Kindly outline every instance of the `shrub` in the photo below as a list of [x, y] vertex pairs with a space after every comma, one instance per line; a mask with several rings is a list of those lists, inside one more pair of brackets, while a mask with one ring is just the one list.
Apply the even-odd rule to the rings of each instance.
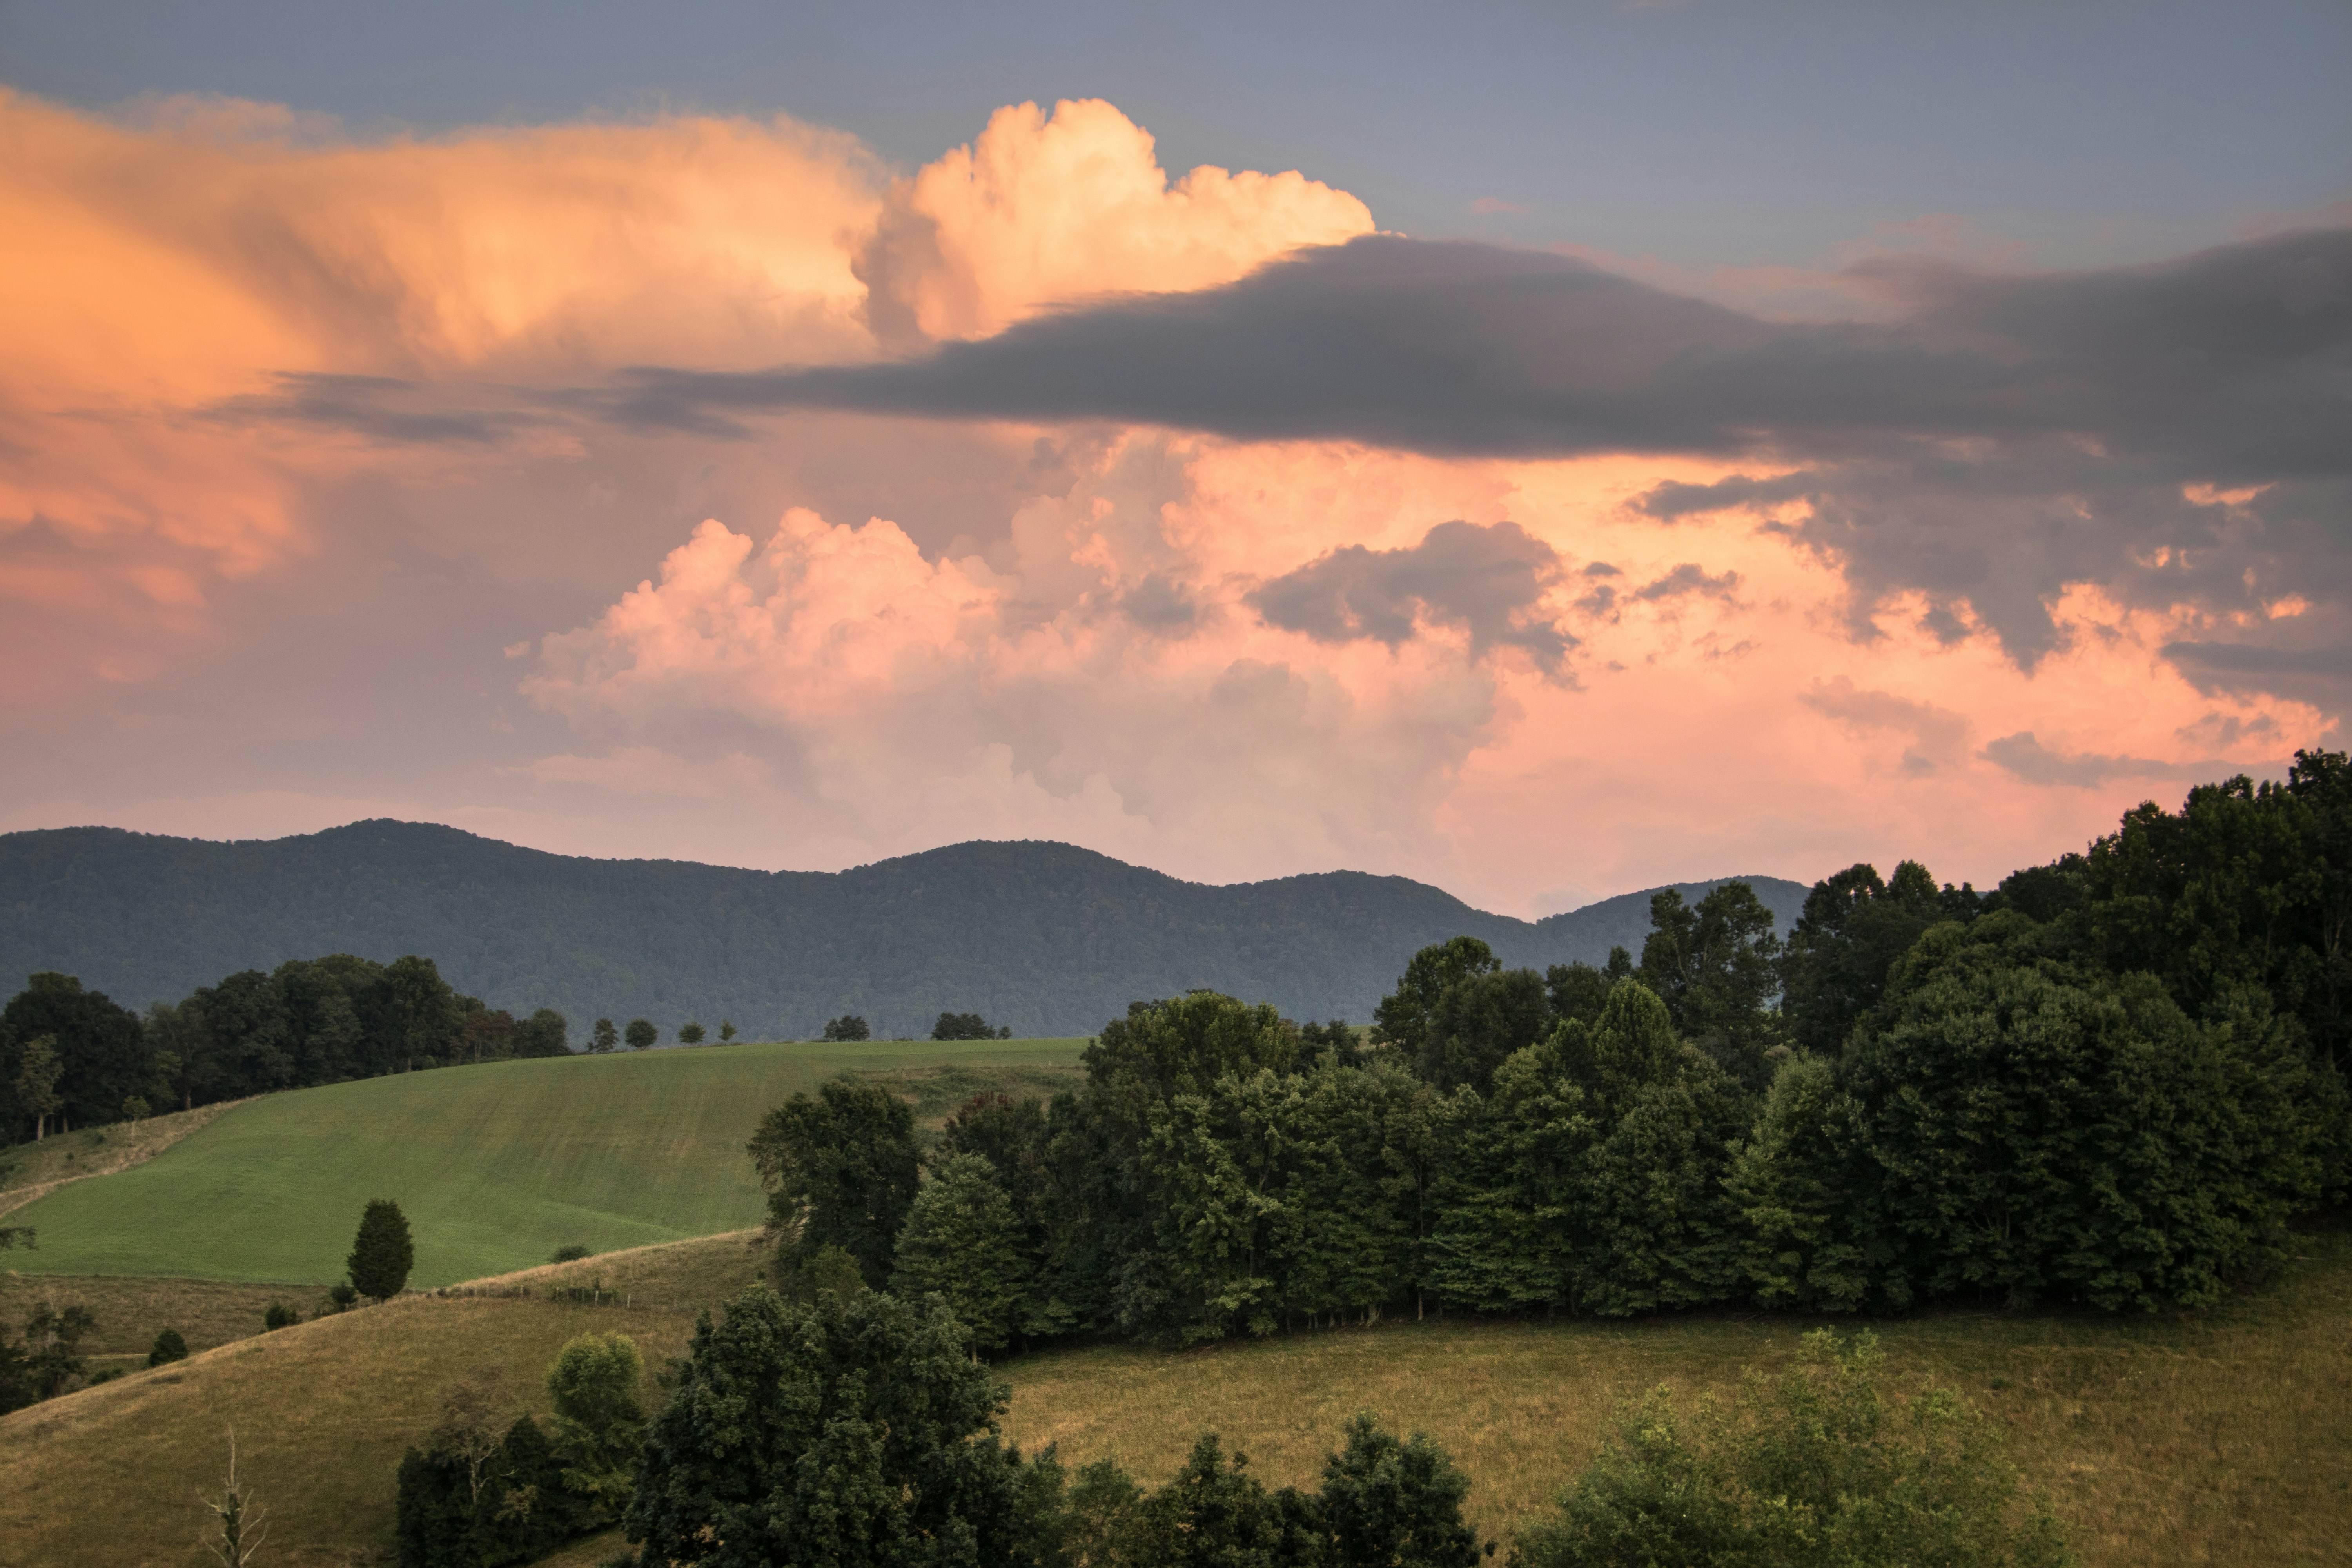
[[998, 1031], [976, 1013], [954, 1013], [943, 1012], [939, 1017], [931, 1033], [931, 1039], [941, 1041], [957, 1041], [999, 1038]]
[[156, 1337], [148, 1358], [147, 1366], [153, 1367], [185, 1359], [190, 1353], [184, 1339], [177, 1330], [165, 1327]]
[[845, 1015], [828, 1021], [824, 1028], [823, 1038], [828, 1041], [863, 1041], [871, 1038], [870, 1026], [861, 1016]]
[[1625, 1415], [1600, 1456], [1561, 1499], [1559, 1517], [1522, 1527], [1512, 1558], [1514, 1568], [1612, 1568], [1621, 1563], [1735, 1563], [1755, 1568], [1809, 1568], [1824, 1563], [1934, 1563], [1945, 1568], [2065, 1568], [2079, 1562], [2042, 1499], [2020, 1510], [2017, 1472], [2002, 1458], [2000, 1431], [1948, 1389], [1929, 1387], [1897, 1405], [1881, 1392], [1874, 1337], [1859, 1334], [1849, 1350], [1828, 1330], [1805, 1335], [1801, 1366], [1776, 1379], [1751, 1371], [1738, 1397], [1726, 1404], [1706, 1399], [1686, 1416], [1663, 1386]]
[[300, 1323], [299, 1312], [281, 1301], [272, 1301], [265, 1311], [265, 1331], [272, 1331]]
[[570, 1244], [559, 1247], [552, 1256], [552, 1262], [560, 1264], [584, 1259], [593, 1255], [589, 1247], [577, 1244]]
[[348, 1310], [357, 1301], [359, 1292], [350, 1282], [339, 1282], [329, 1289], [328, 1295], [334, 1310], [339, 1313]]
[[706, 1037], [705, 1029], [697, 1022], [690, 1021], [678, 1029], [677, 1038], [681, 1044], [691, 1046], [701, 1044]]

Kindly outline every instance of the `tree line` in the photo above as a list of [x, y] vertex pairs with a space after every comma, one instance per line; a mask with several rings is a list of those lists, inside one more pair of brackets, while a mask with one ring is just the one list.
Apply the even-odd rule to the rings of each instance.
[[234, 973], [177, 1003], [156, 1003], [142, 1016], [62, 973], [37, 973], [0, 1012], [0, 1137], [9, 1142], [275, 1090], [480, 1061], [570, 1054], [563, 1015], [544, 1007], [521, 1019], [453, 989], [430, 959], [407, 955], [388, 964], [337, 954]]
[[2084, 853], [2018, 872], [1984, 895], [1905, 861], [1889, 879], [1859, 865], [1816, 884], [1786, 942], [1745, 884], [1725, 884], [1695, 905], [1661, 892], [1640, 959], [1621, 949], [1604, 965], [1507, 971], [1470, 938], [1423, 949], [1381, 1003], [1368, 1037], [1340, 1023], [1305, 1026], [1211, 991], [1132, 1005], [1088, 1047], [1085, 1086], [1048, 1100], [981, 1095], [923, 1152], [906, 1106], [879, 1086], [836, 1080], [772, 1110], [750, 1146], [771, 1196], [776, 1283], [792, 1295], [849, 1283], [943, 1297], [984, 1348], [1081, 1333], [1173, 1344], [1406, 1311], [1639, 1313], [1725, 1302], [1816, 1310], [1895, 1310], [1938, 1300], [2072, 1303], [2113, 1310], [2203, 1306], [2282, 1259], [2292, 1218], [2345, 1198], [2352, 1157], [2344, 1059], [2352, 976], [2352, 773], [2343, 753], [2300, 753], [2285, 782], [2201, 786], [2177, 814], [2145, 805]]
[[[943, 1300], [869, 1292], [853, 1283], [800, 1303], [758, 1285], [700, 1321], [659, 1410], [647, 1411], [642, 1358], [625, 1334], [583, 1334], [566, 1344], [544, 1377], [551, 1414], [498, 1425], [495, 1382], [478, 1372], [452, 1384], [441, 1423], [400, 1464], [397, 1542], [402, 1568], [491, 1568], [537, 1560], [572, 1537], [618, 1521], [633, 1549], [615, 1563], [750, 1568], [783, 1562], [885, 1568], [1478, 1568], [1500, 1543], [1479, 1541], [1463, 1513], [1471, 1480], [1440, 1445], [1419, 1432], [1401, 1438], [1364, 1412], [1347, 1421], [1313, 1488], [1269, 1485], [1213, 1432], [1201, 1434], [1173, 1476], [1147, 1489], [1109, 1458], [1070, 1468], [1052, 1447], [1027, 1458], [1000, 1435], [1008, 1392], [974, 1355], [971, 1333]], [[2025, 1497], [1996, 1426], [1950, 1390], [1930, 1386], [1903, 1398], [1880, 1377], [1874, 1342], [1815, 1332], [1781, 1374], [1751, 1373], [1735, 1397], [1681, 1409], [1664, 1390], [1624, 1410], [1599, 1454], [1549, 1510], [1519, 1522], [1510, 1547], [1513, 1568], [1595, 1568], [1627, 1563], [1737, 1563], [1769, 1568], [1841, 1563], [1932, 1562], [1958, 1568], [2069, 1568], [2079, 1562], [2044, 1499]]]

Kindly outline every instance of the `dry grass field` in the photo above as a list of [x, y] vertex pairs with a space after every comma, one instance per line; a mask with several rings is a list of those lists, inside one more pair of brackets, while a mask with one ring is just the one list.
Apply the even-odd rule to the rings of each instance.
[[[273, 1513], [269, 1564], [389, 1564], [394, 1472], [400, 1452], [431, 1426], [448, 1384], [474, 1366], [498, 1366], [513, 1409], [541, 1408], [540, 1374], [566, 1337], [589, 1329], [624, 1328], [656, 1366], [686, 1348], [694, 1312], [649, 1302], [730, 1294], [758, 1270], [762, 1255], [738, 1234], [534, 1269], [471, 1287], [536, 1294], [413, 1298], [248, 1340], [0, 1419], [0, 1563], [196, 1564], [194, 1489], [215, 1479], [229, 1424]], [[2130, 1319], [2050, 1314], [1949, 1314], [1875, 1324], [1899, 1381], [1944, 1381], [2000, 1415], [2031, 1483], [2050, 1490], [2092, 1565], [2341, 1563], [2352, 1537], [2352, 1236], [2305, 1237], [2305, 1258], [2271, 1288], [2202, 1315]], [[1439, 1437], [1472, 1474], [1475, 1521], [1491, 1536], [1547, 1500], [1587, 1462], [1618, 1404], [1663, 1381], [1688, 1391], [1734, 1383], [1744, 1365], [1778, 1366], [1810, 1324], [1788, 1319], [1707, 1317], [1628, 1323], [1399, 1322], [1170, 1355], [1122, 1347], [1076, 1348], [1011, 1359], [998, 1369], [1013, 1391], [1007, 1434], [1031, 1448], [1051, 1440], [1072, 1463], [1112, 1454], [1149, 1482], [1162, 1479], [1200, 1429], [1219, 1429], [1270, 1482], [1311, 1483], [1342, 1419], [1359, 1408]], [[588, 1286], [600, 1278], [635, 1305], [595, 1307], [547, 1302], [548, 1284]], [[595, 1568], [619, 1549], [603, 1540], [580, 1543], [552, 1561], [563, 1568]]]

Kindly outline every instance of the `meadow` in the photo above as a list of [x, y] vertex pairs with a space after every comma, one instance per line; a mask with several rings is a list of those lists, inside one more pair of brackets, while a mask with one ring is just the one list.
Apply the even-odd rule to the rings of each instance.
[[[238, 1342], [0, 1418], [0, 1564], [90, 1562], [173, 1568], [198, 1561], [195, 1489], [215, 1482], [233, 1425], [246, 1470], [272, 1512], [270, 1561], [296, 1566], [390, 1563], [394, 1471], [401, 1451], [432, 1426], [449, 1384], [476, 1367], [496, 1367], [509, 1411], [542, 1410], [541, 1371], [565, 1339], [586, 1329], [625, 1329], [656, 1367], [686, 1348], [695, 1310], [667, 1303], [730, 1293], [755, 1274], [762, 1254], [731, 1235], [475, 1282], [482, 1295], [415, 1296]], [[1942, 1313], [1874, 1323], [1898, 1385], [1941, 1380], [1999, 1415], [2031, 1484], [2050, 1491], [2093, 1568], [2158, 1563], [2231, 1565], [2341, 1562], [2352, 1513], [2352, 1236], [2301, 1237], [2303, 1256], [2271, 1287], [2203, 1313], [2122, 1318], [2034, 1313]], [[1440, 1438], [1473, 1476], [1472, 1522], [1489, 1537], [1548, 1501], [1590, 1458], [1619, 1404], [1662, 1382], [1688, 1393], [1730, 1386], [1745, 1368], [1781, 1365], [1810, 1321], [1708, 1315], [1631, 1321], [1398, 1321], [1169, 1354], [1120, 1346], [1065, 1349], [1004, 1360], [996, 1370], [1012, 1392], [1006, 1434], [1029, 1447], [1053, 1441], [1068, 1462], [1114, 1456], [1147, 1483], [1163, 1479], [1198, 1430], [1219, 1429], [1269, 1482], [1310, 1483], [1342, 1420], [1359, 1408]], [[547, 1301], [544, 1286], [601, 1279], [634, 1302], [599, 1307]], [[604, 1563], [618, 1540], [582, 1542], [551, 1561], [564, 1568]]]
[[[7, 1224], [37, 1227], [38, 1249], [6, 1254], [6, 1266], [25, 1274], [165, 1276], [259, 1283], [339, 1280], [362, 1204], [378, 1195], [400, 1202], [417, 1237], [413, 1287], [425, 1289], [539, 1264], [567, 1244], [601, 1252], [739, 1229], [761, 1221], [764, 1200], [743, 1149], [759, 1118], [776, 1102], [843, 1072], [874, 1074], [908, 1095], [921, 1118], [934, 1122], [980, 1087], [1043, 1091], [1075, 1083], [1083, 1039], [983, 1042], [769, 1043], [504, 1062], [412, 1073], [264, 1096], [225, 1110], [140, 1164], [53, 1187], [8, 1215]], [[41, 1176], [67, 1168], [61, 1155], [44, 1155]]]

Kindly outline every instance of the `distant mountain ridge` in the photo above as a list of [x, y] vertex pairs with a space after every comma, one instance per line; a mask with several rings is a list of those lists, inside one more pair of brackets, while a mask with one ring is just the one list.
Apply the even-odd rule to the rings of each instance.
[[[1640, 951], [1651, 889], [1530, 922], [1479, 910], [1437, 889], [1401, 877], [1340, 871], [1221, 887], [1192, 883], [1059, 842], [968, 842], [839, 872], [767, 872], [678, 861], [604, 860], [552, 855], [433, 825], [379, 819], [279, 840], [215, 842], [89, 827], [0, 834], [0, 995], [38, 970], [60, 970], [133, 1007], [184, 995], [233, 972], [341, 951], [383, 961], [412, 952], [434, 958], [453, 985], [519, 1013], [551, 1005], [566, 1013], [578, 1046], [594, 1017], [651, 1017], [668, 1034], [690, 1016], [713, 1028], [725, 1017], [753, 1037], [808, 1037], [840, 1013], [862, 1014], [879, 1035], [925, 1035], [940, 1011], [975, 1011], [1023, 1036], [1091, 1035], [1130, 1002], [1205, 986], [1275, 1004], [1292, 1017], [1366, 1019], [1415, 949], [1460, 933], [1485, 939], [1508, 966], [1602, 961], [1613, 942]], [[1745, 877], [1786, 931], [1807, 889], [1781, 878]], [[1693, 900], [1729, 879], [1676, 885]]]

